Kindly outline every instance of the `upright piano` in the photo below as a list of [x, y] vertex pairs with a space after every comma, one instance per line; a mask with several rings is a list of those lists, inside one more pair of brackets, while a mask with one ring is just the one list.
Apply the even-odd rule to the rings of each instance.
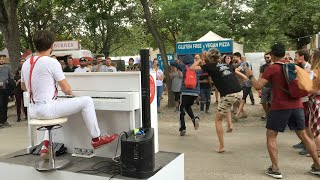
[[[130, 130], [142, 126], [141, 111], [141, 76], [140, 72], [91, 72], [87, 73], [65, 73], [66, 78], [72, 89], [75, 96], [88, 96], [92, 97], [96, 111], [99, 126], [102, 134], [105, 133], [111, 134], [116, 133], [120, 134], [121, 132]], [[80, 113], [78, 113], [68, 117], [68, 123], [63, 124], [62, 128], [53, 131], [53, 138], [54, 142], [64, 143], [64, 144], [68, 149], [68, 153], [73, 153], [76, 148], [89, 149], [93, 149], [91, 145], [91, 138]], [[114, 157], [116, 149], [117, 140], [98, 149], [94, 152], [96, 156], [107, 157]], [[151, 104], [151, 121], [152, 125], [155, 129], [155, 145], [156, 153], [158, 150], [158, 133], [157, 114], [156, 101]], [[37, 131], [37, 138], [39, 144], [43, 139], [43, 132]], [[63, 92], [58, 88], [58, 98], [70, 98], [69, 96], [65, 96]], [[120, 152], [120, 147], [117, 151]]]

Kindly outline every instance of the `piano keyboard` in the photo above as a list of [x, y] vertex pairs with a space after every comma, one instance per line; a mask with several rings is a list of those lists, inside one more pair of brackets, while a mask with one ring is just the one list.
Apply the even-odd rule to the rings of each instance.
[[[93, 100], [94, 104], [96, 110], [106, 110], [125, 111], [131, 111], [139, 108], [139, 97], [137, 93], [122, 93], [126, 95], [123, 95], [118, 93], [116, 94], [99, 94], [97, 97], [97, 93], [94, 97], [89, 95]], [[76, 94], [76, 96], [71, 96], [59, 94], [57, 99], [62, 99], [71, 98], [75, 97], [82, 96], [82, 94], [78, 93], [80, 94]], [[83, 94], [83, 95], [87, 95], [87, 93]]]

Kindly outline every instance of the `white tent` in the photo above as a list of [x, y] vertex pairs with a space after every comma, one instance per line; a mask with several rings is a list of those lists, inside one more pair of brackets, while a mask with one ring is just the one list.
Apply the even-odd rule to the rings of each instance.
[[[231, 40], [228, 38], [224, 38], [215, 33], [211, 31], [209, 31], [209, 32], [199, 39], [196, 41], [199, 42], [216, 41], [227, 40]], [[240, 52], [243, 56], [243, 45], [237, 43], [233, 41], [233, 52]]]
[[224, 38], [215, 33], [211, 31], [209, 31], [209, 32], [199, 39], [198, 38], [197, 42], [214, 41], [225, 40], [230, 40], [226, 38]]

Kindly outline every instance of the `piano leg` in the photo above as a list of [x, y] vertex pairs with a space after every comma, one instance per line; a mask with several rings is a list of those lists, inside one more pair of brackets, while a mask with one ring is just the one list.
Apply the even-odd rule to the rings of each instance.
[[130, 111], [130, 129], [128, 130], [133, 130], [135, 127], [135, 111], [133, 110], [134, 111]]
[[27, 108], [28, 114], [28, 120], [27, 118], [28, 124], [28, 128], [29, 142], [29, 146], [27, 148], [27, 152], [30, 153], [31, 153], [32, 149], [33, 151], [34, 145], [34, 135], [32, 127], [29, 123], [30, 119], [29, 107]]

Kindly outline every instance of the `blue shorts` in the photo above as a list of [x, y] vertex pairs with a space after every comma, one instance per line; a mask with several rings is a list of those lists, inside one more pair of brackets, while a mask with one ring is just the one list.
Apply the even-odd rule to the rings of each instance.
[[285, 129], [287, 125], [288, 125], [291, 130], [300, 131], [305, 129], [305, 120], [304, 109], [288, 109], [286, 110], [272, 110], [269, 112], [267, 121], [266, 128], [269, 129], [273, 130], [277, 132], [284, 132]]

